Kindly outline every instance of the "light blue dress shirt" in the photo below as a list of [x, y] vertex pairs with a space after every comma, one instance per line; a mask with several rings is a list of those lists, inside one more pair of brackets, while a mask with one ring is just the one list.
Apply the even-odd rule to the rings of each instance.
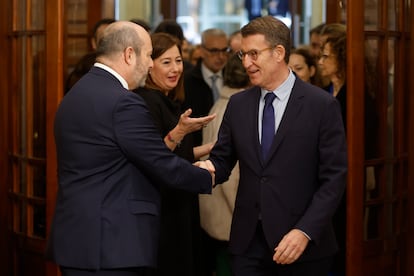
[[[279, 126], [283, 116], [285, 110], [296, 78], [292, 71], [290, 70], [288, 77], [282, 84], [273, 91], [272, 92], [277, 96], [273, 102], [274, 111], [275, 115], [275, 131], [277, 132]], [[259, 140], [261, 141], [263, 111], [265, 103], [264, 97], [266, 94], [271, 92], [261, 88], [261, 95], [259, 103], [258, 126]]]

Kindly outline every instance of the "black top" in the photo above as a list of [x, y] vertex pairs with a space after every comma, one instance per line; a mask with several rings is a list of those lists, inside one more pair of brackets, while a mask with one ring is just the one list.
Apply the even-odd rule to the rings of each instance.
[[[332, 219], [333, 225], [339, 248], [339, 249], [334, 258], [332, 266], [330, 272], [337, 273], [345, 271], [345, 267], [346, 231], [346, 191], [342, 197], [340, 202], [336, 210]], [[345, 131], [346, 131], [347, 112], [346, 97], [346, 83], [340, 89], [335, 97], [340, 104], [341, 108], [341, 113]], [[330, 92], [334, 89], [332, 83], [324, 89], [329, 92]]]
[[[187, 72], [186, 71], [184, 79], [185, 95], [185, 100], [183, 106], [185, 108], [192, 108], [192, 117], [200, 117], [209, 115], [210, 110], [214, 103], [213, 93], [210, 87], [204, 80], [201, 70], [201, 60], [199, 60], [196, 66]], [[193, 132], [194, 142], [196, 146], [202, 145], [202, 130]]]
[[[180, 116], [182, 112], [180, 103], [174, 101], [160, 91], [143, 88], [139, 88], [135, 90], [137, 94], [143, 97], [154, 120], [155, 125], [159, 129], [161, 137], [164, 138], [177, 124], [179, 120]], [[193, 141], [191, 135], [186, 135], [183, 139], [180, 146], [175, 148], [174, 153], [183, 158], [191, 162], [194, 162], [193, 147]]]
[[[198, 195], [179, 190], [166, 187], [161, 187], [161, 231], [160, 238], [158, 267], [155, 271], [151, 271], [146, 275], [179, 275], [190, 276], [197, 275], [197, 257], [200, 249], [197, 247], [200, 228], [198, 202]], [[143, 88], [139, 88], [133, 91], [143, 97], [154, 120], [155, 124], [163, 138], [175, 127], [179, 120], [181, 113], [181, 107], [180, 103], [174, 101], [160, 91]], [[190, 162], [194, 162], [192, 135], [186, 135], [183, 139], [179, 147], [175, 148], [174, 153]]]
[[[336, 94], [336, 99], [339, 101], [341, 108], [342, 119], [344, 124], [345, 132], [346, 130], [346, 112], [347, 108], [346, 101], [346, 84], [344, 84], [340, 89], [337, 95]], [[325, 89], [328, 93], [332, 93], [333, 87], [332, 83], [325, 87], [324, 86], [324, 91]]]

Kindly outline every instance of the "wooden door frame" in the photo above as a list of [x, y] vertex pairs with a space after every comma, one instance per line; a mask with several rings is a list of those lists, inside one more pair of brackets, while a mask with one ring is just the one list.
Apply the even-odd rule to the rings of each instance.
[[408, 155], [408, 193], [407, 206], [408, 210], [407, 215], [408, 222], [407, 237], [407, 257], [406, 261], [407, 265], [406, 272], [407, 270], [407, 275], [414, 275], [414, 235], [413, 237], [414, 229], [414, 144], [411, 142], [414, 141], [414, 111], [412, 107], [414, 106], [414, 78], [411, 76], [414, 76], [414, 7], [414, 3], [411, 3], [411, 9], [410, 16], [411, 20], [410, 24], [411, 28], [410, 33], [410, 45], [409, 47], [410, 51], [409, 60], [408, 64], [410, 64], [409, 75], [409, 86], [410, 90], [409, 97], [409, 106], [411, 107], [409, 110], [409, 119], [408, 148], [409, 146]]
[[11, 5], [10, 1], [2, 1], [0, 5], [0, 71], [3, 72], [2, 77], [4, 78], [0, 83], [0, 130], [2, 134], [2, 138], [0, 140], [0, 259], [1, 275], [10, 275], [11, 267], [11, 263], [9, 251], [10, 245], [9, 237], [8, 227], [10, 218], [9, 215], [8, 189], [9, 177], [8, 150], [10, 131], [8, 131], [9, 119], [8, 120], [9, 108], [9, 102], [11, 90], [9, 86], [10, 72], [10, 41], [8, 37], [10, 26], [10, 13]]
[[[339, 1], [326, 0], [326, 23], [336, 23], [341, 22], [341, 10], [339, 5]], [[347, 2], [352, 2], [350, 1], [349, 1]]]
[[[347, 112], [348, 163], [347, 208], [347, 222], [361, 222], [359, 223], [347, 223], [346, 262], [347, 275], [362, 275], [362, 267], [363, 254], [362, 249], [363, 233], [361, 230], [361, 226], [363, 219], [363, 195], [364, 191], [361, 183], [365, 183], [364, 178], [364, 141], [360, 134], [364, 132], [363, 125], [360, 118], [364, 118], [364, 103], [356, 95], [356, 93], [347, 93], [347, 109], [353, 112]], [[352, 24], [347, 24], [347, 36], [353, 39], [347, 39], [347, 49], [353, 49], [347, 52], [347, 82], [349, 91], [364, 91], [364, 67], [360, 65], [364, 57], [364, 1], [348, 1], [347, 11], [353, 10], [352, 13], [347, 12], [347, 22], [352, 22]]]
[[[3, 1], [0, 5], [0, 67], [4, 73], [0, 86], [2, 92], [0, 98], [0, 129], [3, 134], [0, 144], [0, 266], [1, 275], [16, 275], [15, 265], [19, 265], [15, 261], [14, 244], [10, 238], [13, 234], [11, 226], [12, 219], [10, 193], [10, 187], [12, 180], [9, 154], [11, 150], [12, 138], [13, 134], [10, 130], [12, 125], [17, 123], [8, 116], [13, 112], [12, 95], [16, 93], [11, 81], [16, 77], [10, 69], [12, 58], [12, 49], [11, 36], [13, 29], [13, 20], [11, 11], [15, 8], [13, 1]], [[49, 228], [52, 210], [54, 203], [49, 200], [55, 198], [56, 178], [56, 165], [55, 150], [53, 138], [53, 120], [59, 99], [63, 93], [63, 82], [62, 63], [63, 43], [62, 34], [63, 12], [62, 1], [46, 0], [44, 17], [45, 27], [45, 48], [46, 74], [47, 78], [45, 99], [46, 103], [46, 143], [47, 147], [46, 158], [46, 184], [48, 202], [46, 203], [47, 223]], [[22, 247], [28, 246], [28, 250], [38, 257], [35, 261], [40, 261], [39, 266], [45, 266], [43, 255], [46, 240], [36, 239], [36, 241], [22, 237], [25, 243]], [[48, 275], [58, 275], [56, 267], [51, 266]]]
[[161, 0], [160, 3], [160, 11], [164, 19], [175, 19], [177, 16], [177, 0]]
[[[46, 40], [46, 49], [47, 53], [46, 64], [46, 74], [48, 78], [46, 86], [46, 146], [47, 144], [46, 153], [47, 158], [46, 163], [46, 217], [47, 237], [50, 230], [54, 210], [57, 191], [57, 171], [56, 152], [53, 131], [54, 118], [60, 101], [63, 96], [63, 90], [64, 84], [63, 75], [64, 23], [64, 1], [46, 0], [46, 29], [47, 33]], [[46, 262], [46, 276], [54, 276], [59, 274], [57, 266], [50, 262]]]
[[[361, 224], [363, 220], [363, 205], [365, 176], [364, 171], [364, 146], [365, 142], [361, 136], [364, 131], [360, 118], [364, 118], [364, 103], [355, 95], [358, 93], [349, 93], [347, 97], [348, 110], [352, 110], [352, 112], [348, 112], [347, 122], [348, 156], [349, 167], [348, 171], [347, 202], [347, 221], [352, 223], [347, 223], [347, 258], [346, 263], [347, 275], [363, 275], [363, 263], [364, 259], [363, 250], [363, 231], [361, 231]], [[364, 69], [360, 62], [364, 59], [364, 1], [347, 1], [347, 36], [352, 39], [347, 39], [347, 49], [349, 49], [347, 59], [347, 81], [349, 91], [365, 91], [364, 84]], [[408, 142], [408, 187], [406, 212], [407, 218], [406, 240], [401, 241], [397, 246], [406, 245], [405, 251], [402, 251], [406, 258], [402, 260], [405, 266], [400, 273], [407, 273], [402, 275], [414, 275], [414, 239], [412, 234], [414, 232], [414, 144], [409, 141], [414, 141], [414, 127], [409, 127], [407, 140]], [[414, 76], [414, 28], [411, 27], [410, 33], [411, 37], [408, 54], [410, 68], [407, 76]], [[407, 110], [409, 126], [414, 126], [414, 112], [412, 108]], [[411, 5], [411, 11], [404, 14], [404, 16], [411, 15], [409, 20], [410, 26], [414, 26], [414, 5]], [[409, 78], [406, 82], [407, 88], [414, 92], [414, 78]], [[408, 93], [408, 102], [407, 107], [414, 107], [414, 97], [413, 93]]]

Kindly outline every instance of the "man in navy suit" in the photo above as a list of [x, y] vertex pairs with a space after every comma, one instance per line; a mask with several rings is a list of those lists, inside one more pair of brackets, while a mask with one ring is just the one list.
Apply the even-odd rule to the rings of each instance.
[[149, 34], [141, 27], [135, 23], [119, 21], [108, 26], [97, 48], [97, 63], [82, 79], [78, 81], [62, 101], [56, 114], [54, 131], [57, 150], [59, 185], [54, 219], [49, 237], [47, 252], [48, 257], [59, 265], [64, 276], [83, 275], [143, 275], [145, 267], [156, 266], [160, 215], [160, 203], [159, 186], [166, 185], [196, 193], [210, 193], [214, 174], [199, 168], [173, 154], [165, 145], [154, 124], [143, 99], [129, 90], [145, 84], [146, 77], [153, 64], [151, 59], [152, 47]]
[[[233, 218], [229, 245], [233, 273], [237, 276], [271, 276], [327, 275], [337, 246], [331, 222], [332, 217], [345, 189], [347, 168], [346, 142], [339, 104], [335, 98], [318, 88], [302, 81], [294, 75], [287, 65], [291, 47], [290, 30], [279, 20], [271, 16], [267, 16], [253, 20], [241, 29], [242, 37], [242, 46], [239, 55], [254, 86], [231, 97], [226, 110], [218, 136], [218, 140], [210, 155], [209, 160], [203, 164], [215, 169], [216, 183], [221, 183], [227, 179], [235, 163], [239, 161], [240, 177]], [[267, 93], [274, 98], [273, 102], [265, 107], [265, 100]], [[261, 131], [271, 129], [270, 138], [266, 133]], [[266, 140], [270, 140], [269, 145], [264, 147]], [[272, 119], [270, 124], [262, 121]]]

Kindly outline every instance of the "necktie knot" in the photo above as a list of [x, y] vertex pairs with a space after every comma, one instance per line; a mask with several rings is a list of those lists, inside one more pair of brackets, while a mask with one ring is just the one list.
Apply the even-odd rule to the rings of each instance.
[[273, 92], [269, 92], [265, 95], [264, 100], [265, 98], [265, 106], [269, 106], [268, 105], [273, 103], [273, 102], [276, 97], [276, 96]]
[[215, 102], [218, 98], [219, 98], [220, 94], [219, 90], [217, 86], [216, 82], [219, 77], [219, 76], [215, 74], [210, 77], [212, 81], [212, 85], [211, 87], [213, 94], [213, 98]]

